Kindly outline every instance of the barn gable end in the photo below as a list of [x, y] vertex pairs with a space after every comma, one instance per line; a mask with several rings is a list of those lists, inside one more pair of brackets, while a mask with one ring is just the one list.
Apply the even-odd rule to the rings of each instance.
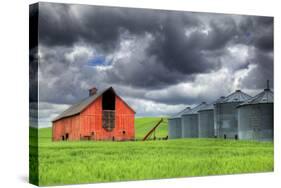
[[134, 116], [135, 112], [122, 98], [118, 96], [112, 87], [111, 87], [101, 92], [98, 92], [93, 95], [93, 92], [89, 92], [90, 94], [89, 98], [85, 99], [80, 103], [75, 104], [64, 112], [53, 121], [53, 140], [61, 140], [66, 138], [70, 140], [79, 140], [83, 139], [92, 140], [130, 140], [134, 139], [135, 132], [134, 131]]

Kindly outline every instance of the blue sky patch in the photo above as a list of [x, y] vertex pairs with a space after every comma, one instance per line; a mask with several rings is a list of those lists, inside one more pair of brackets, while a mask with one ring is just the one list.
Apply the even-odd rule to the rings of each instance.
[[90, 66], [105, 66], [106, 65], [106, 61], [104, 56], [98, 56], [94, 57], [94, 58], [89, 60], [87, 64]]

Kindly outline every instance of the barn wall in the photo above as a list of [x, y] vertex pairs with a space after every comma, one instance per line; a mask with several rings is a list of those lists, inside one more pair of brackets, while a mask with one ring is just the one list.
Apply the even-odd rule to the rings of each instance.
[[59, 120], [53, 123], [52, 132], [53, 130], [53, 140], [55, 141], [62, 140], [62, 136], [65, 136], [68, 132], [69, 137], [67, 138], [70, 140], [79, 140], [80, 126], [80, 119], [78, 115], [74, 115], [76, 116], [73, 116]]
[[90, 139], [97, 140], [102, 139], [104, 134], [105, 134], [103, 129], [102, 126], [102, 97], [100, 97], [97, 99], [84, 110], [80, 115], [80, 119], [81, 127], [80, 126], [81, 132], [81, 137], [85, 139]]
[[81, 133], [82, 137], [88, 138], [94, 140], [127, 140], [134, 139], [134, 112], [116, 95], [115, 106], [115, 128], [111, 131], [106, 130], [102, 126], [102, 97], [100, 97], [82, 112], [80, 116], [81, 128]]
[[[128, 140], [133, 139], [135, 138], [134, 119], [134, 113], [131, 108], [129, 108], [117, 95], [116, 98], [116, 102], [115, 100], [116, 106], [115, 104], [116, 110], [116, 111], [115, 130], [115, 138], [118, 140]], [[125, 134], [122, 132], [125, 131]]]
[[134, 121], [134, 114], [133, 110], [126, 105], [123, 100], [116, 96], [115, 105], [115, 128], [110, 131], [107, 130], [102, 127], [102, 96], [97, 99], [84, 110], [80, 114], [70, 117], [59, 120], [53, 123], [53, 141], [62, 140], [62, 136], [68, 133], [69, 135], [69, 140], [78, 140], [82, 139], [95, 140], [131, 140], [135, 138]]

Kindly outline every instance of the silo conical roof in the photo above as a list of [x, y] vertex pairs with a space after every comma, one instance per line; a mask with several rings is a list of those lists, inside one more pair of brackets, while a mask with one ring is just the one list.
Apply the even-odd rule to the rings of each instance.
[[182, 115], [195, 114], [199, 113], [197, 112], [208, 105], [207, 104], [206, 102], [202, 102], [202, 103], [191, 109], [186, 112], [182, 113]]
[[191, 108], [190, 107], [186, 107], [185, 109], [177, 113], [169, 118], [167, 119], [180, 118], [182, 114], [188, 112]]
[[212, 110], [214, 109], [214, 104], [213, 103], [211, 104], [207, 104], [199, 110], [198, 111]]
[[252, 98], [246, 101], [239, 105], [240, 106], [255, 104], [272, 103], [273, 103], [274, 100], [273, 93], [270, 89], [264, 89], [264, 91], [263, 91]]
[[224, 103], [239, 102], [243, 102], [252, 98], [251, 96], [245, 93], [240, 90], [236, 90], [236, 91], [229, 95], [223, 99], [219, 99], [216, 103]]
[[225, 99], [225, 96], [221, 96], [221, 97], [217, 99], [214, 103], [215, 105], [215, 103], [219, 103]]

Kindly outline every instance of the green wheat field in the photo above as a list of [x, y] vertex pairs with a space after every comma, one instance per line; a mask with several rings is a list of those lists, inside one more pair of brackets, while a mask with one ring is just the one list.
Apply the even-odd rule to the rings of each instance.
[[[187, 139], [139, 141], [121, 142], [101, 141], [97, 142], [91, 141], [75, 141], [51, 142], [51, 128], [36, 129], [30, 128], [30, 182], [43, 186], [50, 185], [73, 184], [118, 181], [169, 178], [193, 176], [202, 176], [220, 174], [251, 173], [252, 172], [268, 172], [273, 171], [274, 166], [273, 143], [269, 142], [242, 141], [215, 139]], [[157, 122], [161, 118], [136, 118], [135, 125], [137, 139], [141, 139]], [[167, 119], [159, 127], [154, 135], [157, 137], [166, 137], [168, 132]], [[36, 139], [37, 134], [39, 138], [38, 149]]]

